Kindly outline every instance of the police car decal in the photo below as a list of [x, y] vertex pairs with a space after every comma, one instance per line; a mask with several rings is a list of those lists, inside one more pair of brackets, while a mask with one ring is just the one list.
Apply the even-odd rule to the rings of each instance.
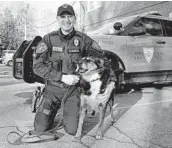
[[154, 48], [152, 47], [146, 48], [148, 47], [144, 47], [143, 50], [144, 56], [147, 62], [148, 62], [149, 64], [152, 59], [154, 52]]
[[59, 53], [63, 52], [63, 47], [54, 47], [53, 46], [52, 51], [60, 52]]

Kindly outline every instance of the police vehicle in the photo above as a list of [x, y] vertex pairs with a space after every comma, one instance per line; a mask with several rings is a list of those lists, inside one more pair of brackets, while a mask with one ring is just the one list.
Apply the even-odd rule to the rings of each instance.
[[96, 31], [95, 31], [89, 35], [97, 41], [103, 50], [107, 51], [107, 54], [112, 61], [114, 68], [121, 68], [122, 70], [118, 75], [119, 87], [121, 87], [121, 84], [149, 84], [153, 83], [156, 84], [160, 84], [165, 82], [167, 83], [172, 81], [172, 21], [169, 17], [165, 17], [160, 14], [156, 12], [149, 12], [143, 14], [126, 17], [118, 19], [110, 23]]
[[[169, 17], [165, 17], [156, 12], [151, 12], [122, 18], [120, 18], [110, 23], [91, 33], [88, 33], [88, 35], [98, 42], [98, 43], [105, 52], [107, 56], [112, 63], [113, 68], [117, 76], [118, 83], [116, 88], [121, 89], [128, 84], [158, 84], [172, 82], [172, 21]], [[17, 50], [22, 53], [14, 55], [14, 66], [13, 71], [14, 77], [19, 78], [23, 78], [28, 83], [33, 83], [39, 81], [43, 82], [40, 78], [34, 75], [32, 68], [32, 55], [36, 44], [42, 37], [38, 37], [35, 41], [30, 44], [27, 49]]]

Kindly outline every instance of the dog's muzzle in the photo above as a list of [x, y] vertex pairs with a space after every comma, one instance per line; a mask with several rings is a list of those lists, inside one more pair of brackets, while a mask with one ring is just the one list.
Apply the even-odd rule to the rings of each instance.
[[77, 72], [77, 73], [82, 74], [87, 72], [88, 70], [89, 69], [79, 68]]
[[88, 69], [86, 69], [82, 68], [82, 63], [78, 63], [76, 69], [76, 73], [81, 74], [82, 74], [88, 71]]

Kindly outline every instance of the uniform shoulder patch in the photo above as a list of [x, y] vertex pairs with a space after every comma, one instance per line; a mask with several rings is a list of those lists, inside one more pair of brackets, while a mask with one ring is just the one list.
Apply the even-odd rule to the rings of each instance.
[[58, 35], [58, 32], [56, 31], [54, 31], [49, 34], [50, 36], [54, 36]]
[[38, 43], [36, 50], [36, 53], [42, 53], [48, 50], [48, 48], [46, 44], [44, 43], [46, 42], [42, 42]]

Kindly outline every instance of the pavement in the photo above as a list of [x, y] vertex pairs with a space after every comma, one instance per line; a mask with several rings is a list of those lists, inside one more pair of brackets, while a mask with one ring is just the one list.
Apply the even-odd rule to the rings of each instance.
[[[10, 77], [4, 77], [2, 78], [4, 80], [0, 79], [0, 84], [5, 84], [6, 81], [8, 85], [4, 85], [0, 85], [0, 95], [1, 93], [0, 102], [0, 147], [3, 148], [35, 148], [39, 147], [44, 148], [172, 148], [172, 128], [171, 124], [172, 118], [172, 96], [172, 87], [165, 87], [161, 89], [151, 88], [145, 88], [140, 91], [133, 91], [121, 94], [116, 94], [115, 98], [117, 105], [115, 109], [114, 107], [114, 112], [116, 116], [116, 122], [112, 125], [110, 116], [108, 110], [107, 112], [103, 129], [104, 136], [102, 140], [95, 140], [98, 118], [98, 114], [93, 118], [86, 118], [83, 128], [83, 135], [80, 143], [76, 142], [73, 136], [69, 135], [62, 129], [57, 131], [59, 135], [59, 139], [54, 141], [50, 141], [41, 143], [31, 144], [27, 144], [16, 146], [11, 145], [6, 142], [6, 137], [9, 132], [14, 131], [19, 131], [26, 132], [33, 129], [33, 123], [34, 115], [31, 111], [31, 101], [32, 93], [34, 89], [38, 84], [27, 84], [20, 80], [16, 80]], [[11, 80], [12, 84], [10, 86], [9, 83]], [[58, 115], [56, 119], [58, 121]]]

